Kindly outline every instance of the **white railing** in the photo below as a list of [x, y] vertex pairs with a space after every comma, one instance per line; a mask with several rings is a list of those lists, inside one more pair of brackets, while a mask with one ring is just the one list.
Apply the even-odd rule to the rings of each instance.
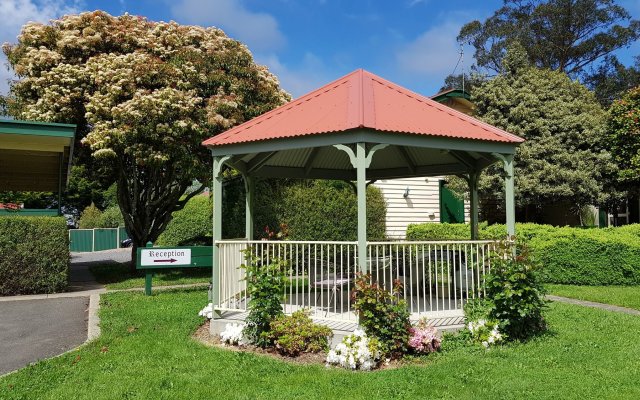
[[[246, 292], [245, 270], [240, 267], [244, 262], [246, 250], [266, 264], [275, 258], [285, 261], [288, 278], [283, 291], [283, 307], [286, 314], [301, 309], [309, 309], [313, 318], [347, 321], [356, 321], [357, 317], [353, 310], [351, 294], [358, 269], [357, 256], [357, 242], [281, 241], [256, 241], [236, 240], [215, 242], [220, 248], [219, 293], [215, 308], [220, 311], [247, 311], [248, 299]], [[367, 246], [367, 268], [372, 281], [389, 290], [393, 290], [394, 282], [401, 283], [401, 289], [395, 294], [405, 299], [413, 317], [437, 318], [462, 315], [462, 307], [467, 300], [481, 294], [485, 273], [490, 269], [489, 256], [495, 242], [485, 241], [445, 241], [439, 242], [370, 242]]]

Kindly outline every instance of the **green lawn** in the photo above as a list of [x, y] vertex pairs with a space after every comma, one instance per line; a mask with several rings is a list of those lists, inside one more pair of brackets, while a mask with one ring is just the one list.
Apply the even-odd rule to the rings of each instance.
[[110, 293], [102, 296], [101, 320], [102, 337], [78, 350], [34, 365], [0, 379], [0, 399], [116, 399], [129, 398], [152, 399], [263, 399], [336, 398], [362, 399], [423, 398], [454, 399], [588, 399], [592, 398], [639, 399], [640, 343], [636, 335], [640, 330], [640, 318], [628, 315], [564, 304], [552, 304], [548, 314], [551, 333], [529, 343], [484, 351], [478, 348], [458, 347], [435, 356], [425, 365], [410, 365], [394, 370], [365, 373], [357, 373], [320, 366], [300, 366], [257, 355], [204, 347], [189, 337], [202, 320], [196, 313], [207, 303], [206, 291], [202, 290], [162, 291], [148, 298], [137, 292]]
[[[144, 287], [145, 283], [145, 278], [142, 273], [134, 274], [130, 272], [128, 264], [113, 264], [92, 265], [90, 270], [98, 282], [105, 285], [109, 289], [126, 289], [140, 287]], [[153, 274], [152, 286], [163, 286], [189, 284], [204, 283], [209, 283], [211, 279], [211, 268], [183, 268], [185, 269], [159, 270]]]
[[587, 286], [565, 285], [546, 285], [550, 294], [566, 297], [603, 303], [621, 306], [640, 310], [640, 286]]

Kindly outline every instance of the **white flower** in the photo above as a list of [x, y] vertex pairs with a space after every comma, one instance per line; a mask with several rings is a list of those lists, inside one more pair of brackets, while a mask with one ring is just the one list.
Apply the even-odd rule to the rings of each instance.
[[488, 348], [489, 347], [489, 343], [487, 341], [483, 341], [482, 344], [485, 348]]
[[225, 330], [220, 333], [220, 337], [223, 342], [227, 344], [234, 345], [242, 345], [244, 342], [243, 329], [244, 329], [243, 325], [236, 323], [230, 323], [225, 326]]
[[210, 319], [212, 318], [213, 308], [213, 307], [212, 303], [210, 303], [202, 309], [199, 313], [198, 315]]

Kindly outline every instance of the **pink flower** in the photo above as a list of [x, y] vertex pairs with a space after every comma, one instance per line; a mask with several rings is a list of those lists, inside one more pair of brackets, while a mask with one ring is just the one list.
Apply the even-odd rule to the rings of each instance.
[[435, 327], [427, 326], [425, 327], [410, 328], [409, 333], [410, 333], [409, 346], [417, 352], [420, 353], [430, 353], [440, 350], [441, 342], [437, 335], [437, 330]]

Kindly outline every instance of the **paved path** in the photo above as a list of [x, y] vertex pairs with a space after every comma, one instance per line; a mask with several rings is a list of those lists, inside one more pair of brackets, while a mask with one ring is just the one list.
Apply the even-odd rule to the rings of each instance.
[[99, 332], [97, 321], [97, 311], [98, 295], [106, 291], [103, 286], [97, 283], [88, 269], [94, 263], [126, 261], [130, 256], [130, 249], [121, 250], [91, 253], [73, 253], [70, 270], [68, 291], [64, 293], [0, 297], [0, 375], [23, 367], [33, 362], [61, 354], [82, 344], [88, 339], [94, 338]]
[[546, 297], [548, 300], [572, 304], [589, 307], [601, 309], [609, 311], [628, 314], [632, 315], [636, 315], [640, 316], [640, 310], [631, 309], [629, 308], [606, 304], [582, 300], [551, 295], [547, 295]]
[[4, 302], [0, 304], [0, 375], [22, 367], [38, 360], [55, 356], [79, 346], [87, 340], [87, 325], [89, 297], [76, 297], [72, 298], [45, 299]]

